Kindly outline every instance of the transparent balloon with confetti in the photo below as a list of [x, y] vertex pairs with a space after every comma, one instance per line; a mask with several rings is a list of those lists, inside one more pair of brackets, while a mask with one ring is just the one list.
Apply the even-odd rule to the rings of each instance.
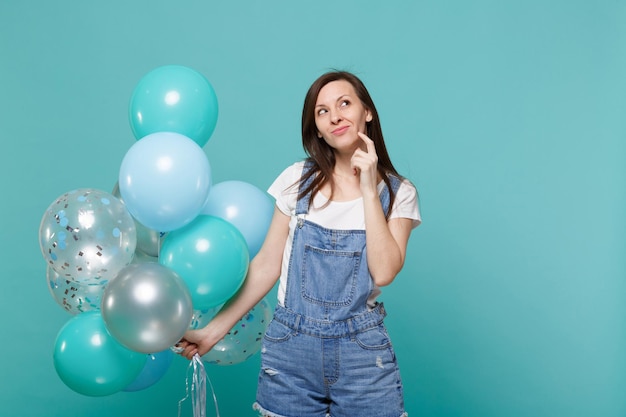
[[220, 304], [220, 305], [206, 309], [194, 309], [190, 326], [189, 329], [199, 329], [205, 327], [215, 316], [219, 312], [223, 305], [224, 304]]
[[70, 314], [75, 315], [88, 311], [99, 310], [105, 285], [101, 284], [83, 284], [61, 276], [49, 266], [47, 268], [47, 276], [48, 288], [53, 298], [60, 307]]
[[86, 284], [103, 284], [115, 277], [120, 270], [131, 262], [136, 248], [137, 237], [134, 220], [122, 202], [110, 193], [95, 189], [86, 188], [69, 191], [52, 202], [43, 215], [39, 230], [39, 241], [42, 254], [50, 267], [63, 278]]
[[255, 354], [261, 349], [263, 337], [272, 315], [271, 307], [267, 300], [263, 299], [245, 315], [236, 324], [221, 341], [216, 344], [211, 351], [203, 355], [202, 359], [209, 363], [224, 366], [236, 364], [243, 362]]

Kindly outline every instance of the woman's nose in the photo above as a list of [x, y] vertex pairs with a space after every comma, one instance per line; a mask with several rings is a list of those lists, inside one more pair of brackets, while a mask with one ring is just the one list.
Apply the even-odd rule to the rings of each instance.
[[338, 110], [335, 110], [331, 111], [331, 122], [335, 124], [342, 120], [342, 118], [340, 113]]

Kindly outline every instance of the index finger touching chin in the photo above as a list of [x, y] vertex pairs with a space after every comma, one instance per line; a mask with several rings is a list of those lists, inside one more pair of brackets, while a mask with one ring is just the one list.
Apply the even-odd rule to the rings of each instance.
[[375, 151], [375, 146], [373, 140], [370, 138], [365, 134], [361, 132], [358, 132], [359, 137], [364, 141], [367, 147], [367, 151], [370, 152]]

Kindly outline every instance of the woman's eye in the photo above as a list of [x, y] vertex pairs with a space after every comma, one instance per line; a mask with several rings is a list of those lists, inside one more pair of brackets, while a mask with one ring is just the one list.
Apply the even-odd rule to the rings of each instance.
[[325, 109], [320, 109], [317, 114], [320, 115], [322, 115], [326, 113], [328, 111]]
[[343, 107], [344, 107], [350, 104], [351, 103], [347, 100], [343, 100], [345, 101], [342, 101], [340, 105]]

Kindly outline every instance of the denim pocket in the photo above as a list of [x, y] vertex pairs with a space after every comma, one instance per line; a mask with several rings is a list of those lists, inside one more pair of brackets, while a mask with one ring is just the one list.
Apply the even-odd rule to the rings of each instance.
[[355, 335], [355, 339], [358, 344], [364, 349], [371, 350], [380, 350], [389, 348], [391, 346], [391, 342], [389, 337], [384, 326], [380, 325], [380, 326], [361, 332]]
[[267, 340], [273, 342], [282, 342], [288, 340], [294, 332], [294, 330], [275, 320], [271, 320], [266, 330], [264, 337]]
[[346, 306], [352, 303], [356, 290], [358, 272], [362, 253], [353, 251], [328, 250], [306, 245], [304, 251], [302, 267], [301, 286], [303, 298], [313, 303], [325, 306], [335, 307]]

